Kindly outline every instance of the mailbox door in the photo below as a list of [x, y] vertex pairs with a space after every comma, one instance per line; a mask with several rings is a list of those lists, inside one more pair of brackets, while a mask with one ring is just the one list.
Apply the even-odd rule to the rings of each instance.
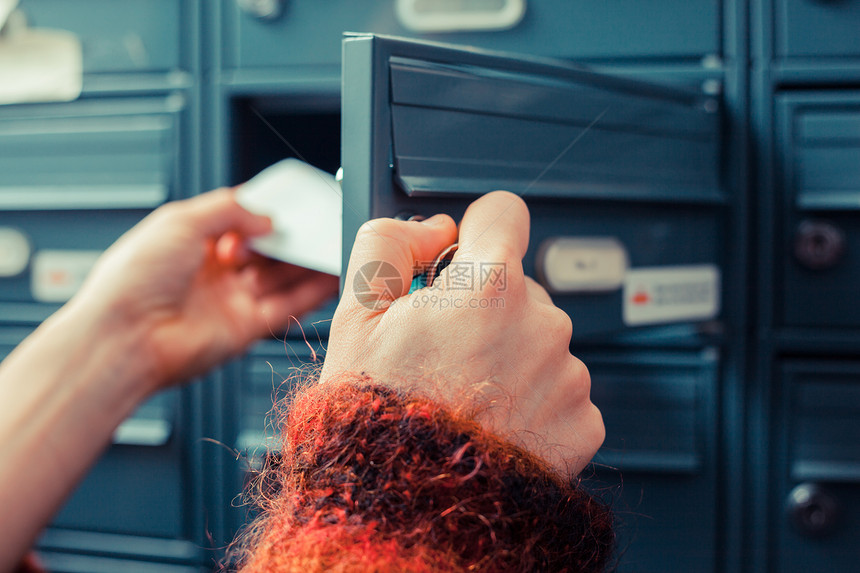
[[780, 363], [779, 370], [782, 380], [778, 387], [777, 404], [778, 415], [774, 426], [776, 441], [775, 445], [772, 516], [775, 534], [774, 554], [778, 562], [774, 570], [793, 572], [816, 570], [849, 570], [855, 567], [860, 526], [856, 517], [860, 509], [860, 418], [860, 364], [854, 361], [792, 359]]
[[[618, 331], [629, 327], [682, 322], [694, 324], [719, 317], [725, 195], [720, 180], [720, 102], [699, 93], [599, 74], [565, 62], [507, 55], [373, 35], [346, 35], [343, 46], [342, 147], [345, 263], [358, 227], [367, 219], [414, 214], [429, 216], [442, 211], [459, 218], [473, 199], [494, 189], [507, 189], [525, 198], [535, 222], [523, 268], [550, 289], [556, 303], [573, 317], [575, 336]], [[484, 279], [481, 269], [472, 269], [472, 285]]]
[[776, 291], [781, 308], [782, 324], [792, 327], [856, 328], [860, 323], [860, 311], [856, 303], [858, 281], [860, 277], [860, 225], [856, 216], [860, 205], [860, 93], [853, 91], [826, 92], [821, 91], [788, 94], [778, 97], [778, 105], [783, 185], [782, 197], [785, 226], [785, 237], [781, 253], [777, 253], [776, 260], [781, 266], [781, 282]]

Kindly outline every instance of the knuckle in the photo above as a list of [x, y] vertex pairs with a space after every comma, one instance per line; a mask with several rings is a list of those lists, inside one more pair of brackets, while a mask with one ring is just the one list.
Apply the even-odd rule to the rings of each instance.
[[187, 206], [183, 204], [183, 201], [172, 201], [157, 208], [151, 215], [153, 221], [168, 223], [175, 223], [186, 217]]
[[513, 301], [520, 299], [525, 303], [528, 293], [528, 287], [521, 269], [515, 265], [505, 264], [497, 259], [489, 262], [479, 261], [476, 271], [480, 279], [480, 291], [482, 295], [501, 296]]
[[591, 375], [589, 370], [585, 364], [578, 358], [574, 357], [574, 366], [577, 378], [579, 379], [582, 385], [590, 391], [591, 385]]
[[583, 440], [583, 445], [585, 449], [583, 455], [589, 459], [593, 457], [604, 443], [606, 436], [606, 429], [602, 414], [597, 406], [589, 401], [580, 411], [579, 418], [579, 430]]
[[505, 206], [503, 213], [515, 220], [529, 220], [529, 210], [527, 204], [520, 195], [506, 190], [497, 190], [490, 193], [495, 197], [502, 201]]
[[587, 397], [590, 396], [591, 386], [591, 376], [587, 367], [582, 361], [575, 357], [571, 356], [571, 379], [575, 388], [579, 391], [576, 393]]
[[541, 305], [538, 307], [544, 314], [543, 325], [550, 335], [552, 339], [569, 348], [573, 333], [573, 323], [571, 317], [564, 311], [557, 306]]
[[568, 346], [573, 334], [573, 323], [571, 317], [561, 309], [557, 307], [552, 307], [554, 310], [554, 315], [558, 330], [558, 336], [563, 338]]
[[391, 218], [378, 218], [365, 222], [362, 226], [366, 233], [369, 232], [375, 235], [396, 235], [402, 233], [405, 226], [403, 221], [399, 221]]
[[551, 302], [551, 298], [547, 290], [536, 280], [529, 276], [525, 276], [525, 281], [528, 288], [542, 301]]
[[594, 423], [593, 425], [595, 434], [594, 438], [596, 445], [597, 450], [604, 443], [606, 436], [606, 430], [603, 418], [602, 413], [598, 407], [592, 403], [590, 407], [594, 418]]
[[355, 244], [375, 244], [381, 241], [399, 247], [408, 244], [408, 237], [404, 231], [405, 229], [404, 222], [389, 218], [379, 218], [367, 221], [360, 226], [356, 236]]
[[379, 232], [376, 230], [386, 225], [387, 219], [374, 219], [362, 223], [358, 230], [356, 237], [356, 242], [370, 238], [375, 238]]
[[184, 208], [183, 201], [181, 200], [177, 200], [166, 203], [157, 208], [153, 213], [158, 214], [163, 216], [167, 216], [174, 215], [181, 212]]
[[521, 261], [522, 255], [517, 246], [510, 241], [502, 241], [487, 249], [486, 255], [488, 263], [503, 264], [509, 267]]

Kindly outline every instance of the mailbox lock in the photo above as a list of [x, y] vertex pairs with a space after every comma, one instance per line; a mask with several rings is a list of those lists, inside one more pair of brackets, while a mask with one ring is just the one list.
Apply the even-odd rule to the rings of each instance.
[[799, 533], [807, 537], [823, 537], [832, 531], [839, 520], [840, 508], [836, 498], [816, 483], [804, 483], [795, 487], [789, 494], [786, 508], [789, 519]]
[[247, 14], [257, 19], [265, 21], [271, 21], [280, 17], [283, 12], [284, 4], [284, 0], [236, 0], [238, 7]]
[[812, 220], [805, 220], [800, 223], [795, 234], [794, 253], [797, 260], [804, 266], [812, 270], [826, 270], [834, 267], [843, 259], [846, 249], [846, 241], [844, 232], [837, 226], [829, 222]]

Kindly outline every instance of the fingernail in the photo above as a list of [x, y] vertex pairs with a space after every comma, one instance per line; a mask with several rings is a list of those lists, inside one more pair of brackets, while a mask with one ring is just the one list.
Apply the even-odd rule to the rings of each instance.
[[266, 215], [257, 215], [260, 222], [260, 227], [265, 229], [269, 231], [273, 230], [274, 225], [273, 221], [271, 217]]
[[435, 226], [441, 224], [446, 218], [441, 214], [437, 214], [420, 222], [426, 225]]

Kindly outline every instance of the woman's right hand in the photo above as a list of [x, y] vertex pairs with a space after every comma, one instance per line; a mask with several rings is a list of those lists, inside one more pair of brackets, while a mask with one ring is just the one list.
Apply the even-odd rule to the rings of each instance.
[[[593, 457], [605, 437], [601, 413], [590, 401], [590, 375], [582, 362], [568, 352], [573, 327], [570, 318], [553, 303], [545, 290], [522, 272], [522, 260], [528, 246], [529, 216], [525, 202], [509, 192], [492, 192], [476, 200], [466, 212], [459, 229], [450, 217], [441, 214], [419, 223], [382, 219], [367, 222], [358, 232], [348, 268], [343, 296], [335, 314], [321, 382], [347, 372], [368, 374], [376, 383], [425, 392], [460, 412], [472, 413], [490, 430], [528, 449], [565, 474], [577, 475]], [[408, 294], [415, 268], [423, 268], [454, 241], [460, 245], [451, 263], [432, 285]]]

